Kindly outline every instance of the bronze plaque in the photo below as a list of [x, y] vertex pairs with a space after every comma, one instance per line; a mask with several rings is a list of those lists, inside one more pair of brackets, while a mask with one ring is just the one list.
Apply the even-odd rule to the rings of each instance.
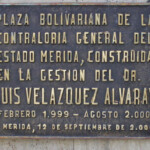
[[0, 121], [0, 137], [14, 136], [37, 137], [150, 137], [150, 5], [94, 5], [32, 5], [28, 6], [24, 5], [14, 6], [1, 5], [0, 8]]

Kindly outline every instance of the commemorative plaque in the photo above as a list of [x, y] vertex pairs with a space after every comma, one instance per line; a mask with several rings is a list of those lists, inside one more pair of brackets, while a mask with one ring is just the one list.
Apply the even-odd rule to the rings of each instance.
[[27, 137], [150, 137], [150, 5], [132, 5], [128, 6], [124, 5], [32, 5], [28, 6], [24, 5], [14, 6], [1, 5], [0, 8], [0, 137], [12, 136]]

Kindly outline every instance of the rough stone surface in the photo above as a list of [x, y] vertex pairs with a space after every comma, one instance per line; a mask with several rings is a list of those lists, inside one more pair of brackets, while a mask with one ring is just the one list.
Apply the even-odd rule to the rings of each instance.
[[[150, 148], [150, 139], [102, 139], [87, 139], [89, 140], [81, 139], [52, 139], [26, 139], [0, 139], [0, 150], [149, 150]], [[119, 3], [123, 2], [134, 3], [145, 3], [150, 0], [32, 0], [32, 3], [36, 3], [65, 2], [108, 2]], [[27, 4], [31, 3], [31, 0], [0, 0], [0, 3], [22, 3]]]
[[81, 139], [77, 140], [78, 139], [71, 140], [65, 139], [67, 140], [62, 139], [60, 140], [42, 139], [38, 140], [30, 139], [1, 139], [0, 142], [0, 150], [149, 150], [150, 144], [150, 140], [146, 139], [142, 139], [142, 140], [138, 139], [130, 140], [111, 139], [91, 139], [85, 140]]

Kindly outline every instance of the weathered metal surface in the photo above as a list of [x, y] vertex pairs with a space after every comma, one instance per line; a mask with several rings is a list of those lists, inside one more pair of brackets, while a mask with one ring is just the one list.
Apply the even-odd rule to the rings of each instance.
[[[150, 91], [149, 84], [150, 80], [149, 75], [149, 52], [150, 37], [149, 32], [149, 10], [150, 6], [111, 6], [107, 5], [99, 6], [60, 6], [1, 6], [0, 13], [0, 24], [1, 28], [0, 35], [0, 62], [1, 69], [0, 84], [0, 136], [10, 136], [69, 137], [149, 137], [150, 116], [149, 105]], [[123, 13], [123, 20], [120, 16], [123, 25], [118, 25], [118, 15]], [[96, 20], [95, 15], [99, 16], [101, 20]], [[101, 78], [96, 78], [96, 73]]]

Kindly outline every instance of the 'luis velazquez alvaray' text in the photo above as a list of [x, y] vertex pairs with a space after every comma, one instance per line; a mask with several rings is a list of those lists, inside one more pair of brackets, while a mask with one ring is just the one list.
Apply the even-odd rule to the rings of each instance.
[[[94, 106], [99, 105], [100, 101], [101, 102], [105, 105], [149, 105], [150, 103], [150, 88], [146, 88], [146, 87], [139, 89], [141, 88], [129, 88], [131, 87], [125, 88], [110, 88], [102, 89], [97, 87], [93, 87], [87, 88], [89, 87], [82, 88], [78, 88], [68, 87], [64, 88], [62, 87], [56, 88], [52, 87], [48, 89], [43, 88], [39, 87], [27, 87], [23, 89], [19, 88], [21, 87], [11, 88], [12, 87], [7, 88], [1, 87], [0, 90], [0, 104], [5, 105], [18, 105], [22, 103], [22, 101], [26, 102], [29, 105], [92, 105]], [[104, 95], [103, 96], [99, 95], [101, 90], [103, 90]], [[25, 92], [24, 93], [24, 96], [20, 95], [21, 91]]]

